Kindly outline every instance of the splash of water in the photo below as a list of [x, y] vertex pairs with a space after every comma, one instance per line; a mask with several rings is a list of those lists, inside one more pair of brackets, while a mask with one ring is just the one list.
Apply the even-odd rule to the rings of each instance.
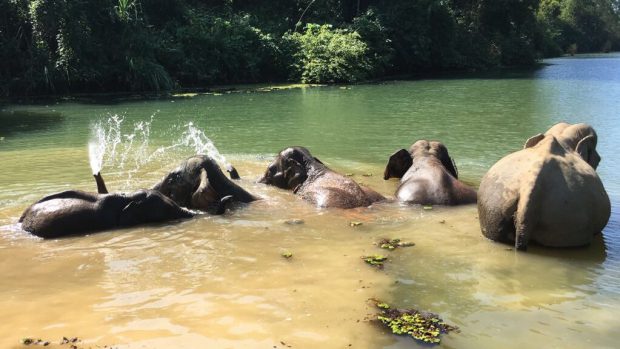
[[196, 154], [203, 155], [207, 155], [214, 159], [220, 163], [228, 166], [229, 164], [223, 155], [218, 150], [212, 140], [206, 136], [205, 132], [197, 128], [191, 121], [186, 125], [187, 129], [182, 135], [181, 144], [187, 147], [193, 148]]
[[195, 126], [192, 121], [184, 125], [185, 129], [177, 141], [171, 145], [167, 146], [161, 146], [149, 156], [149, 162], [155, 158], [160, 158], [172, 151], [182, 150], [189, 148], [191, 153], [197, 155], [207, 155], [215, 160], [222, 165], [226, 166], [230, 166], [229, 162], [226, 159], [218, 150], [212, 140], [206, 135], [204, 131]]
[[96, 174], [100, 172], [103, 166], [104, 155], [107, 153], [109, 158], [114, 159], [116, 155], [116, 148], [121, 142], [121, 125], [124, 119], [117, 115], [112, 115], [104, 122], [99, 121], [91, 127], [91, 138], [88, 144], [89, 160], [92, 172]]
[[94, 174], [100, 172], [104, 166], [114, 168], [123, 173], [123, 177], [126, 177], [127, 187], [130, 184], [133, 174], [139, 170], [144, 164], [148, 162], [149, 154], [150, 127], [155, 115], [154, 113], [148, 121], [141, 121], [134, 123], [133, 128], [129, 133], [123, 133], [123, 127], [124, 117], [117, 115], [112, 115], [105, 120], [95, 123], [91, 128], [91, 138], [88, 145], [90, 166]]
[[132, 176], [146, 164], [156, 160], [167, 159], [171, 154], [186, 153], [208, 155], [222, 165], [229, 166], [227, 160], [217, 149], [214, 143], [205, 133], [191, 122], [185, 124], [182, 133], [172, 144], [159, 147], [153, 151], [149, 144], [151, 137], [151, 127], [155, 114], [147, 121], [141, 121], [134, 123], [130, 132], [123, 133], [123, 128], [124, 117], [116, 115], [111, 115], [107, 119], [93, 124], [91, 138], [88, 145], [90, 165], [94, 175], [100, 172], [104, 166], [116, 170], [126, 181], [126, 187], [131, 187]]

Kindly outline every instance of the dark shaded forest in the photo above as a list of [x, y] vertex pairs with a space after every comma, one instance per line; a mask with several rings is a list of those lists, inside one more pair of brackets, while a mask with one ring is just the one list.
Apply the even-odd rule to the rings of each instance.
[[10, 96], [83, 92], [136, 91], [157, 91], [224, 84], [287, 81], [311, 83], [352, 82], [389, 76], [423, 74], [444, 71], [468, 71], [519, 65], [531, 65], [541, 58], [583, 52], [605, 52], [620, 49], [620, 0], [253, 0], [0, 0], [0, 96]]

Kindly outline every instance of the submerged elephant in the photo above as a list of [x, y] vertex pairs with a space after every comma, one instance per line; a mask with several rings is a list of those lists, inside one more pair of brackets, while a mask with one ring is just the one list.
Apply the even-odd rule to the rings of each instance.
[[96, 177], [99, 193], [91, 193], [75, 190], [65, 191], [45, 197], [26, 209], [18, 221], [22, 223], [22, 229], [42, 238], [55, 238], [64, 236], [80, 234], [150, 223], [162, 222], [171, 220], [194, 217], [194, 213], [179, 206], [173, 201], [159, 192], [152, 190], [140, 190], [133, 193], [123, 194], [116, 193], [108, 194], [101, 176], [97, 173]]
[[402, 178], [395, 194], [396, 198], [400, 201], [414, 204], [443, 205], [451, 205], [470, 204], [476, 202], [476, 191], [459, 181], [457, 169], [445, 146], [441, 143], [436, 141], [418, 140], [411, 146], [409, 151], [402, 149], [393, 154], [389, 160], [384, 173], [384, 179], [394, 178]]
[[478, 209], [481, 228], [483, 235], [492, 240], [513, 243], [518, 250], [525, 250], [530, 242], [552, 247], [570, 247], [590, 244], [594, 235], [602, 231], [610, 216], [610, 201], [600, 179], [595, 170], [600, 160], [600, 156], [596, 150], [597, 136], [593, 128], [586, 124], [576, 124], [558, 123], [545, 133], [534, 136], [527, 140], [523, 149], [508, 155], [497, 162], [482, 179], [479, 191]]
[[[197, 155], [187, 159], [155, 185], [152, 189], [160, 192], [181, 206], [217, 214], [223, 213], [225, 206], [221, 203], [232, 202], [248, 203], [258, 199], [225, 176], [216, 162], [211, 157], [204, 155]], [[234, 167], [230, 166], [227, 170], [233, 179], [238, 179], [239, 175]]]
[[327, 207], [350, 208], [368, 206], [375, 202], [386, 199], [381, 195], [369, 188], [361, 186], [352, 180], [331, 170], [318, 159], [312, 156], [308, 149], [301, 147], [290, 147], [281, 151], [270, 165], [259, 182], [285, 189], [291, 190], [296, 194], [320, 207]]

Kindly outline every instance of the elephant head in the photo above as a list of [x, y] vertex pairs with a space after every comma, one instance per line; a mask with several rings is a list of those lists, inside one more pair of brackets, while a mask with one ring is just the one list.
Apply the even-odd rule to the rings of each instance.
[[[230, 201], [250, 202], [258, 199], [230, 180], [223, 174], [215, 160], [205, 155], [197, 155], [186, 160], [174, 170], [169, 173], [156, 185], [152, 189], [160, 192], [174, 201], [181, 206], [215, 213], [222, 212], [223, 200]], [[237, 171], [230, 165], [228, 170], [232, 178], [239, 178]]]
[[160, 192], [174, 201], [179, 205], [185, 207], [191, 207], [191, 199], [193, 194], [201, 185], [200, 181], [207, 176], [201, 176], [206, 170], [203, 165], [210, 165], [213, 160], [207, 157], [203, 158], [193, 157], [188, 159], [166, 175], [160, 182], [155, 185], [152, 189]]
[[544, 138], [550, 136], [555, 137], [562, 147], [567, 151], [575, 152], [594, 169], [596, 169], [601, 159], [596, 149], [597, 141], [597, 135], [594, 129], [589, 124], [581, 123], [572, 125], [564, 122], [553, 125], [545, 134], [539, 134], [532, 137], [526, 141], [524, 148], [529, 148], [535, 146]]
[[342, 208], [350, 208], [366, 206], [385, 199], [382, 195], [367, 187], [361, 186], [351, 179], [328, 168], [318, 159], [311, 155], [310, 151], [303, 147], [296, 146], [287, 148], [278, 153], [274, 160], [268, 167], [263, 176], [259, 179], [259, 183], [275, 186], [282, 189], [291, 190], [297, 195], [321, 208], [335, 207]]
[[297, 146], [287, 148], [281, 151], [274, 160], [268, 167], [263, 177], [259, 179], [260, 183], [271, 185], [284, 189], [296, 191], [306, 180], [311, 169], [318, 166], [323, 166], [323, 163], [318, 159], [312, 156], [308, 149]]
[[402, 178], [408, 170], [413, 164], [414, 160], [424, 158], [433, 157], [439, 160], [443, 166], [453, 177], [458, 179], [458, 172], [453, 160], [449, 155], [447, 148], [441, 142], [435, 141], [419, 140], [410, 146], [409, 151], [402, 149], [393, 154], [389, 159], [388, 163], [384, 172], [384, 179], [386, 180], [390, 178]]

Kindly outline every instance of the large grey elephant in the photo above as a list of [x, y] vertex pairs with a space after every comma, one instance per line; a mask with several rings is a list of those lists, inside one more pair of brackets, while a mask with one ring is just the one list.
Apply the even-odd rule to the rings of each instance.
[[194, 213], [179, 206], [173, 201], [159, 192], [152, 190], [140, 190], [133, 193], [123, 194], [108, 194], [101, 175], [97, 173], [96, 177], [99, 193], [91, 193], [75, 190], [65, 191], [45, 197], [27, 208], [19, 219], [22, 225], [22, 229], [42, 238], [55, 238], [64, 236], [80, 234], [150, 223], [154, 223], [193, 217]]
[[[160, 192], [164, 195], [175, 201], [178, 205], [192, 209], [196, 209], [216, 214], [223, 213], [227, 203], [239, 202], [248, 203], [258, 199], [225, 176], [214, 159], [206, 155], [196, 155], [185, 160], [175, 169], [169, 173], [158, 183], [152, 189]], [[227, 169], [232, 179], [240, 179], [236, 170], [231, 166]]]
[[523, 149], [508, 155], [497, 162], [482, 179], [478, 194], [478, 209], [481, 228], [483, 235], [492, 240], [513, 243], [518, 250], [525, 250], [530, 242], [552, 247], [563, 247], [580, 246], [590, 244], [594, 235], [602, 231], [610, 216], [610, 202], [602, 183], [595, 170], [600, 160], [600, 156], [596, 150], [597, 136], [593, 128], [586, 124], [576, 124], [558, 123], [543, 134], [539, 134], [527, 140]]
[[296, 194], [320, 207], [352, 208], [366, 206], [385, 199], [382, 195], [367, 187], [361, 186], [351, 179], [346, 177], [331, 170], [318, 159], [312, 156], [308, 149], [296, 146], [287, 148], [281, 151], [270, 165], [259, 182], [285, 189], [291, 190]]
[[440, 142], [423, 140], [419, 140], [411, 145], [409, 152], [402, 148], [390, 157], [384, 173], [384, 179], [394, 178], [401, 178], [400, 183], [395, 193], [396, 198], [400, 201], [414, 204], [443, 205], [451, 205], [470, 204], [476, 202], [476, 191], [458, 180], [458, 173], [453, 160], [449, 155], [446, 147]]

